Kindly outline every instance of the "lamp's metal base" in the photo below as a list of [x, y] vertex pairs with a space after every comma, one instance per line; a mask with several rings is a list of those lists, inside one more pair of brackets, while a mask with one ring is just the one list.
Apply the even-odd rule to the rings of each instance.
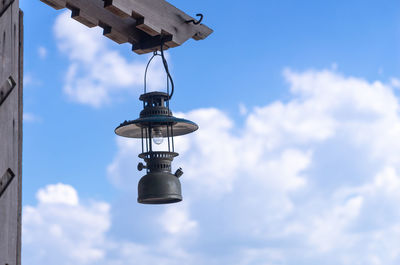
[[139, 182], [138, 187], [138, 202], [144, 204], [163, 204], [174, 203], [182, 201], [182, 197], [180, 180], [174, 175], [170, 173], [166, 172], [149, 172], [147, 175], [143, 176]]
[[154, 197], [142, 198], [138, 198], [138, 203], [145, 204], [167, 204], [176, 203], [182, 201], [182, 196], [175, 194], [171, 194], [161, 197]]

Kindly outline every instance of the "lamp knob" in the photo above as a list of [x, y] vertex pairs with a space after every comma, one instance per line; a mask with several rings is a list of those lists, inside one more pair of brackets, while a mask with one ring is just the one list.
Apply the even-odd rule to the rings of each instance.
[[139, 162], [137, 167], [138, 171], [141, 171], [145, 168], [147, 168], [144, 164], [140, 162], [140, 164]]
[[180, 169], [179, 167], [178, 171], [177, 169], [174, 175], [178, 178], [180, 178], [184, 173], [181, 167]]

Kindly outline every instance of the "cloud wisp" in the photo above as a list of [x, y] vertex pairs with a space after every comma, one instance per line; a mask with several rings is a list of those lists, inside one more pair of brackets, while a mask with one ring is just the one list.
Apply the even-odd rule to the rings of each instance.
[[40, 59], [46, 59], [47, 55], [48, 55], [48, 51], [44, 46], [40, 46], [38, 49], [38, 54]]
[[[65, 76], [64, 92], [68, 97], [72, 101], [98, 108], [117, 100], [124, 95], [137, 95], [143, 85], [143, 77], [146, 61], [141, 59], [137, 59], [130, 61], [126, 60], [115, 48], [112, 48], [113, 43], [103, 37], [100, 27], [90, 29], [69, 18], [71, 12], [65, 11], [57, 17], [54, 27], [54, 32], [59, 50], [63, 53], [68, 56], [69, 64]], [[165, 75], [160, 62], [156, 62], [150, 69], [152, 77], [149, 81], [149, 88], [150, 90], [163, 88], [165, 81]]]

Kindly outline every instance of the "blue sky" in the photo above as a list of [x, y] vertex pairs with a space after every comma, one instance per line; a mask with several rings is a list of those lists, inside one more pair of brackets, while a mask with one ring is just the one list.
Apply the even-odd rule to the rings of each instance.
[[[139, 96], [142, 90], [144, 68], [149, 56], [132, 54], [130, 45], [118, 45], [101, 36], [101, 29], [88, 29], [69, 18], [69, 11], [56, 11], [39, 1], [21, 0], [21, 7], [25, 13], [23, 201], [23, 262], [29, 264], [194, 264], [272, 265], [277, 264], [399, 264], [400, 211], [398, 207], [400, 184], [400, 120], [399, 111], [400, 67], [400, 5], [394, 1], [248, 1], [170, 1], [189, 14], [204, 13], [204, 23], [216, 31], [204, 41], [190, 40], [181, 47], [168, 51], [168, 59], [177, 88], [171, 104], [173, 112], [199, 123], [201, 129], [193, 135], [177, 138], [176, 149], [181, 155], [172, 166], [184, 168], [182, 180], [184, 199], [182, 203], [166, 206], [144, 206], [136, 203], [137, 182], [142, 174], [136, 170], [140, 145], [135, 141], [116, 138], [114, 128], [123, 120], [136, 118], [140, 111]], [[164, 74], [158, 63], [148, 73], [152, 89], [163, 88]]]

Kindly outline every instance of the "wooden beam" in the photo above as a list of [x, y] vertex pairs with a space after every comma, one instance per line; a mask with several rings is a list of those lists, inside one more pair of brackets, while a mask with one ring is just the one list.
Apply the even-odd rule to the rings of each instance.
[[6, 1], [0, 0], [0, 6], [1, 10], [0, 15], [0, 265], [20, 265], [21, 251], [21, 203], [22, 151], [22, 68], [23, 52], [22, 14], [19, 9], [19, 0]]
[[167, 35], [173, 35], [170, 46], [179, 46], [189, 39], [194, 38], [198, 40], [203, 39], [210, 35], [214, 31], [202, 24], [196, 25], [186, 22], [195, 19], [188, 15], [166, 1], [162, 0], [105, 0], [105, 7], [116, 14], [122, 17], [131, 16], [139, 20], [136, 27], [153, 36], [159, 35], [163, 32]]
[[90, 28], [97, 26], [99, 23], [99, 21], [97, 19], [90, 16], [84, 12], [79, 9], [75, 8], [72, 8], [71, 11], [71, 17], [74, 19]]
[[0, 16], [2, 16], [2, 15], [5, 11], [13, 2], [13, 0], [1, 0], [0, 3]]
[[133, 51], [139, 54], [147, 53], [159, 49], [161, 39], [169, 39], [166, 43], [166, 49], [179, 46], [191, 38], [198, 40], [206, 39], [213, 31], [205, 25], [201, 24], [188, 23], [188, 21], [195, 19], [164, 0], [57, 0], [40, 0], [55, 9], [69, 8], [72, 12], [72, 18], [89, 27], [99, 26], [103, 28], [103, 34], [107, 37], [120, 44], [130, 42], [133, 46]]
[[40, 0], [43, 2], [57, 10], [58, 10], [62, 9], [66, 7], [66, 1], [64, 0]]

